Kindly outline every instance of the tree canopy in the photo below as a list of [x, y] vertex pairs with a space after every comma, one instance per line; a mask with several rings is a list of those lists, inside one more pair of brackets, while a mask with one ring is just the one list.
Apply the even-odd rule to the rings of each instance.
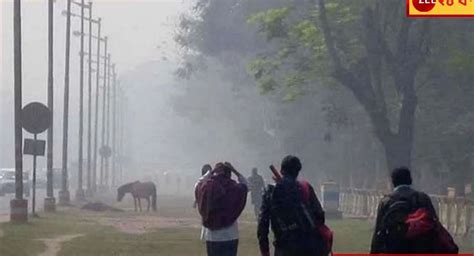
[[[400, 1], [387, 1], [365, 0], [358, 1], [326, 0], [251, 1], [247, 0], [198, 0], [192, 14], [183, 18], [176, 39], [183, 47], [184, 53], [183, 57], [184, 63], [177, 73], [183, 77], [189, 78], [192, 72], [198, 72], [207, 57], [222, 63], [222, 68], [238, 89], [255, 83], [263, 94], [273, 94], [284, 101], [272, 100], [278, 106], [273, 114], [282, 124], [291, 121], [296, 124], [284, 130], [279, 140], [288, 145], [285, 138], [291, 138], [293, 144], [305, 143], [315, 128], [327, 130], [338, 125], [337, 135], [358, 134], [347, 127], [351, 124], [372, 135], [378, 141], [388, 169], [401, 165], [421, 167], [428, 162], [435, 163], [436, 169], [448, 168], [460, 174], [457, 183], [469, 176], [473, 152], [472, 139], [473, 112], [474, 36], [474, 21], [458, 19], [441, 20], [429, 19], [410, 19], [405, 16], [405, 3]], [[300, 101], [313, 112], [323, 113], [315, 122], [326, 121], [326, 127], [315, 125], [302, 112], [300, 121], [281, 114], [294, 101]], [[323, 139], [332, 138], [334, 134], [328, 133]], [[371, 124], [367, 130], [365, 123]], [[439, 161], [427, 160], [434, 158]]]

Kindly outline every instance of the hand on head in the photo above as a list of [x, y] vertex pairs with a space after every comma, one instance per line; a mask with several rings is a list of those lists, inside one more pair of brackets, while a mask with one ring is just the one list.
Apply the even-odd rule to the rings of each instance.
[[212, 174], [215, 175], [224, 175], [229, 177], [229, 178], [231, 177], [231, 173], [238, 175], [238, 173], [232, 165], [228, 162], [221, 162], [217, 163], [212, 171]]
[[237, 175], [239, 174], [238, 172], [233, 166], [230, 162], [224, 162], [224, 165], [228, 168], [229, 168], [231, 172]]

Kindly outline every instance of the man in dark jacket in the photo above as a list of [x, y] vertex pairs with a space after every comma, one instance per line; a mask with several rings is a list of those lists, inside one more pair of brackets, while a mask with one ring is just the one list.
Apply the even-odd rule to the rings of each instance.
[[394, 211], [396, 202], [400, 205], [400, 202], [406, 201], [412, 213], [413, 212], [421, 208], [425, 208], [432, 217], [437, 218], [436, 212], [428, 195], [422, 192], [417, 191], [411, 188], [412, 180], [410, 170], [404, 166], [393, 170], [391, 174], [391, 178], [394, 189], [392, 193], [384, 198], [379, 205], [375, 229], [372, 240], [371, 249], [371, 254], [385, 253], [401, 253], [405, 254], [416, 253], [431, 253], [431, 244], [430, 237], [424, 237], [425, 241], [421, 239], [414, 244], [411, 242], [404, 241], [404, 239], [395, 239], [387, 234], [387, 226], [389, 226], [390, 221], [390, 216], [396, 216], [396, 213], [389, 216], [389, 210]]
[[320, 203], [317, 198], [313, 188], [308, 183], [309, 191], [308, 201], [303, 200], [302, 188], [297, 178], [302, 166], [300, 161], [297, 157], [289, 155], [282, 160], [281, 167], [281, 173], [284, 177], [274, 185], [269, 185], [264, 194], [258, 222], [258, 237], [261, 255], [266, 256], [270, 255], [268, 235], [270, 224], [274, 236], [275, 256], [316, 256], [324, 254], [324, 243], [320, 235], [315, 226], [323, 224], [325, 220], [324, 213]]
[[253, 167], [252, 171], [252, 175], [248, 178], [249, 189], [251, 197], [251, 203], [253, 204], [256, 217], [258, 217], [258, 216], [262, 201], [262, 196], [265, 185], [263, 178], [263, 177], [258, 174], [258, 169]]
[[[212, 171], [208, 171], [198, 182], [196, 185], [195, 193], [198, 209], [202, 219], [203, 228], [201, 238], [206, 241], [207, 252], [208, 256], [236, 256], [238, 248], [238, 240], [239, 236], [237, 220], [245, 207], [248, 191], [246, 179], [229, 162], [218, 163]], [[237, 177], [238, 182], [231, 179], [232, 173]]]

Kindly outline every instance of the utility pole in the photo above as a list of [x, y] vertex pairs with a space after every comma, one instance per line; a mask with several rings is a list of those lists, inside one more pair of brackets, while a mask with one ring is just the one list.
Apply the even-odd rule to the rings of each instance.
[[116, 100], [115, 104], [116, 114], [115, 133], [115, 151], [116, 171], [116, 181], [115, 185], [116, 185], [120, 184], [121, 180], [121, 159], [120, 138], [120, 125], [121, 119], [120, 114], [121, 110], [120, 106], [121, 96], [121, 89], [120, 82], [117, 86], [116, 91]]
[[[98, 39], [97, 46], [98, 44], [97, 53], [100, 54], [100, 43], [103, 39], [100, 38], [100, 26], [101, 20], [100, 18], [96, 20], [92, 18], [92, 1], [85, 5], [84, 0], [80, 0], [83, 2], [72, 2], [81, 7], [81, 14], [79, 15], [72, 13], [70, 15], [81, 19], [81, 31], [74, 31], [73, 34], [81, 38], [81, 49], [79, 53], [81, 60], [81, 84], [82, 88], [81, 92], [84, 92], [83, 88], [84, 74], [83, 68], [84, 66], [84, 57], [87, 53], [89, 59], [88, 68], [88, 110], [87, 125], [88, 123], [87, 132], [87, 158], [86, 189], [87, 195], [92, 195], [96, 188], [96, 179], [94, 176], [95, 171], [92, 167], [93, 163], [96, 170], [97, 157], [95, 156], [93, 161], [92, 157], [92, 61], [92, 39], [94, 38]], [[84, 30], [84, 20], [89, 21], [89, 44], [88, 48], [89, 52], [84, 52], [84, 48], [83, 44], [85, 35]], [[78, 182], [82, 186], [78, 186], [79, 194], [84, 194], [83, 186], [84, 171], [83, 173], [84, 159], [82, 158], [82, 162], [80, 162], [78, 172], [83, 174], [78, 176]], [[92, 23], [97, 23], [99, 36], [97, 37], [92, 34]], [[96, 103], [96, 111], [95, 126], [97, 126], [98, 100], [98, 90], [97, 88]], [[95, 154], [97, 153], [97, 127], [95, 130], [94, 153]], [[84, 112], [83, 98], [82, 96], [79, 112], [82, 113]], [[89, 18], [84, 17], [84, 8], [89, 10]], [[100, 67], [98, 64], [97, 69], [97, 76], [100, 76]], [[83, 142], [82, 138], [83, 133], [80, 132], [80, 141]], [[79, 149], [79, 157], [80, 159], [83, 155]], [[79, 143], [79, 148], [83, 148], [83, 143]], [[84, 121], [79, 128], [84, 127]], [[83, 113], [82, 115], [82, 119], [79, 119], [83, 121]], [[97, 79], [97, 85], [99, 82]]]
[[113, 93], [112, 100], [113, 98], [112, 113], [113, 113], [112, 118], [112, 170], [111, 168], [112, 174], [111, 172], [112, 180], [112, 187], [115, 187], [116, 183], [116, 177], [117, 173], [116, 164], [117, 146], [116, 141], [116, 124], [117, 118], [116, 120], [117, 110], [116, 102], [117, 100], [117, 76], [115, 68], [115, 64], [113, 67]]
[[119, 172], [118, 177], [119, 182], [123, 182], [123, 110], [123, 91], [121, 86], [119, 86], [118, 89], [119, 94], [118, 99], [118, 148], [117, 150], [119, 158], [118, 161], [118, 168]]
[[69, 89], [70, 49], [71, 11], [71, 0], [67, 0], [67, 7], [66, 38], [66, 50], [65, 73], [64, 96], [64, 101], [63, 124], [63, 134], [62, 157], [62, 188], [59, 194], [59, 204], [64, 205], [69, 205], [70, 201], [70, 195], [68, 189], [68, 126], [69, 104]]
[[53, 43], [54, 41], [53, 37], [54, 11], [54, 0], [48, 0], [48, 107], [51, 112], [51, 124], [48, 130], [47, 135], [47, 196], [44, 200], [44, 211], [51, 212], [55, 211], [54, 185], [53, 172], [53, 148], [54, 144], [53, 137], [53, 131], [54, 127], [53, 123], [54, 117], [54, 101], [53, 66], [53, 51]]
[[[92, 195], [91, 164], [91, 135], [92, 123], [91, 125], [92, 117], [91, 119], [92, 111], [92, 60], [91, 62], [92, 54], [92, 2], [89, 2], [89, 44], [88, 48], [89, 52], [88, 71], [88, 124], [87, 159], [87, 195]], [[100, 44], [100, 37], [98, 40]]]
[[[108, 39], [109, 38], [105, 37], [105, 54], [104, 52], [105, 59], [104, 63], [103, 86], [103, 91], [102, 112], [102, 129], [101, 144], [101, 148], [102, 150], [105, 146], [105, 132], [106, 118], [105, 120], [106, 112], [106, 106], [107, 84], [107, 76], [109, 75], [107, 71], [108, 63], [109, 65], [110, 60], [107, 56], [107, 51]], [[104, 184], [104, 170], [105, 158], [103, 154], [101, 154], [100, 178], [100, 182], [101, 188]]]
[[23, 200], [23, 163], [22, 140], [23, 140], [22, 133], [21, 115], [22, 105], [22, 73], [21, 30], [21, 0], [15, 0], [13, 8], [14, 15], [13, 19], [14, 27], [14, 118], [15, 126], [14, 124], [15, 144], [15, 199], [10, 201], [10, 222], [26, 222], [28, 218], [27, 215], [27, 200]]
[[[100, 53], [101, 31], [101, 18], [98, 19], [97, 51], [96, 76], [96, 81], [95, 110], [95, 114], [94, 137], [94, 161], [92, 179], [93, 191], [96, 192], [97, 190], [97, 162], [98, 140], [98, 127], [99, 105], [99, 98], [100, 76]], [[89, 59], [89, 63], [93, 60]]]
[[80, 48], [81, 53], [80, 58], [80, 86], [79, 98], [80, 96], [79, 103], [79, 132], [78, 165], [78, 186], [76, 192], [76, 200], [81, 201], [85, 199], [83, 187], [83, 135], [84, 105], [83, 107], [84, 97], [84, 54], [82, 54], [84, 51], [84, 0], [81, 0], [81, 25]]
[[[106, 146], [109, 147], [110, 145], [110, 112], [111, 98], [111, 94], [112, 88], [110, 79], [111, 75], [111, 68], [114, 73], [115, 71], [115, 64], [111, 65], [110, 64], [111, 60], [111, 56], [112, 55], [108, 54], [109, 64], [107, 68], [108, 68], [107, 83], [108, 88], [107, 93], [107, 99], [106, 126]], [[110, 156], [105, 155], [105, 184], [107, 188], [109, 188], [110, 172], [109, 160]]]
[[119, 125], [119, 147], [120, 163], [119, 161], [120, 178], [121, 182], [123, 181], [124, 177], [123, 170], [125, 161], [124, 152], [124, 131], [125, 113], [126, 109], [125, 104], [125, 95], [124, 90], [122, 86], [119, 87], [120, 91], [120, 94], [118, 103], [119, 109], [119, 120], [120, 118]]

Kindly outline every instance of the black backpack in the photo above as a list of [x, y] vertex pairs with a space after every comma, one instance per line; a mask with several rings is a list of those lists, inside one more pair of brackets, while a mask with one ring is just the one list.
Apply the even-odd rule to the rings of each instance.
[[287, 246], [302, 247], [315, 246], [315, 241], [322, 241], [319, 237], [319, 235], [316, 230], [315, 222], [312, 211], [303, 201], [301, 187], [297, 184], [277, 184], [274, 186], [269, 187], [271, 206], [270, 210], [272, 214], [274, 223], [273, 222], [275, 236], [279, 238], [277, 242], [283, 243]]
[[406, 233], [407, 235], [408, 226], [406, 222], [408, 216], [419, 208], [418, 194], [416, 192], [406, 196], [391, 196], [388, 202], [388, 206], [382, 218], [379, 234], [384, 242], [384, 253], [428, 253], [432, 252], [432, 247], [433, 237], [428, 236], [420, 238], [415, 241], [407, 239]]

